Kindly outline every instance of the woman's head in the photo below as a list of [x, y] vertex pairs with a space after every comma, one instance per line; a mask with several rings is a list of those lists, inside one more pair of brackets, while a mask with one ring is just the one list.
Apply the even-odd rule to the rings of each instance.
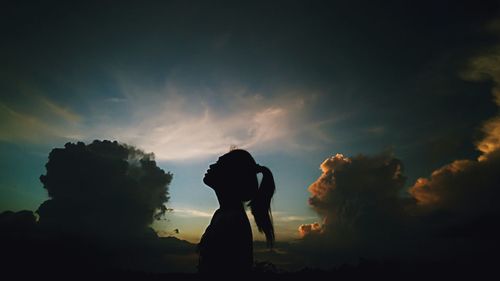
[[249, 201], [254, 197], [258, 189], [257, 170], [257, 164], [248, 151], [237, 149], [229, 152], [221, 156], [216, 163], [211, 164], [203, 180], [205, 184], [206, 184], [212, 188], [218, 193], [226, 197], [241, 201]]
[[[235, 149], [221, 156], [216, 163], [212, 164], [203, 178], [204, 183], [214, 189], [218, 195], [226, 200], [251, 201], [249, 205], [256, 222], [259, 231], [264, 233], [269, 246], [272, 246], [274, 239], [274, 231], [270, 207], [270, 203], [275, 190], [275, 185], [273, 175], [269, 169], [256, 163], [254, 159], [249, 152], [239, 149]], [[262, 180], [259, 187], [257, 176], [258, 173], [262, 173]]]

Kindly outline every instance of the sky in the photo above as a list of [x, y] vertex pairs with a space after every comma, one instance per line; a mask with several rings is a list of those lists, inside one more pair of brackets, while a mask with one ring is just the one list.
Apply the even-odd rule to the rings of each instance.
[[[347, 179], [367, 173], [377, 178], [376, 166], [390, 174], [378, 190], [393, 186], [378, 202], [414, 200], [426, 206], [448, 196], [438, 173], [463, 165], [474, 168], [498, 170], [499, 166], [488, 166], [498, 146], [498, 92], [500, 56], [500, 17], [497, 3], [488, 1], [235, 1], [150, 1], [138, 3], [103, 1], [66, 2], [42, 1], [15, 1], [4, 5], [0, 14], [2, 40], [0, 50], [0, 210], [35, 210], [49, 197], [38, 177], [44, 173], [50, 151], [71, 141], [115, 140], [154, 154], [158, 166], [174, 175], [169, 187], [168, 212], [164, 219], [152, 224], [159, 235], [177, 237], [196, 244], [218, 206], [215, 194], [201, 182], [206, 169], [233, 146], [249, 150], [259, 164], [269, 167], [274, 174], [277, 188], [272, 205], [277, 240], [290, 242], [316, 235], [328, 235], [334, 229], [344, 227], [337, 219], [343, 205], [338, 198], [351, 198], [341, 191], [372, 185], [371, 181], [330, 185], [321, 183], [332, 173], [345, 171]], [[372, 231], [373, 227], [360, 223], [359, 231]], [[263, 236], [254, 229], [255, 239], [264, 240]]]

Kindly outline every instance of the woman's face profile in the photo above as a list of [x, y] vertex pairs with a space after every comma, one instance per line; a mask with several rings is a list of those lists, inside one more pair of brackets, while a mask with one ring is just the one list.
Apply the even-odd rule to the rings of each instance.
[[215, 188], [220, 182], [221, 178], [223, 177], [225, 164], [224, 158], [222, 155], [216, 162], [216, 163], [211, 164], [205, 174], [203, 180], [204, 183], [212, 188]]
[[230, 191], [226, 188], [237, 185], [241, 187], [241, 185], [249, 184], [251, 185], [256, 178], [255, 170], [251, 169], [256, 165], [254, 160], [248, 152], [240, 150], [234, 150], [219, 157], [216, 163], [211, 164], [204, 176], [203, 181], [206, 185], [217, 191], [223, 191], [221, 190]]

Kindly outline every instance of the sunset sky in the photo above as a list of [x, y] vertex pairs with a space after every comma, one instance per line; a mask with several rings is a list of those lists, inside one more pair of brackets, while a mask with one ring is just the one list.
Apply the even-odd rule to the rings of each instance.
[[[51, 150], [68, 142], [103, 140], [115, 140], [154, 153], [159, 167], [173, 174], [167, 206], [173, 209], [164, 220], [154, 223], [154, 227], [161, 236], [173, 235], [196, 244], [218, 206], [215, 193], [201, 182], [206, 169], [232, 146], [247, 149], [261, 165], [268, 166], [274, 174], [277, 188], [272, 207], [278, 242], [300, 240], [299, 225], [304, 235], [324, 227], [333, 227], [331, 201], [324, 201], [329, 185], [323, 182], [331, 171], [352, 164], [352, 171], [368, 172], [375, 178], [381, 173], [369, 170], [380, 162], [398, 181], [394, 186], [396, 200], [417, 200], [420, 206], [432, 204], [455, 192], [439, 193], [447, 187], [436, 187], [437, 193], [428, 193], [436, 185], [446, 184], [444, 179], [435, 180], [444, 170], [461, 171], [471, 168], [479, 175], [494, 158], [500, 145], [500, 123], [498, 113], [500, 102], [500, 14], [494, 1], [331, 1], [155, 1], [138, 4], [104, 1], [86, 2], [18, 1], [2, 5], [0, 16], [1, 43], [0, 50], [0, 210], [35, 210], [49, 197], [39, 179]], [[487, 171], [500, 171], [499, 165], [491, 164]], [[263, 236], [254, 229], [255, 239], [264, 240]], [[368, 184], [372, 183], [362, 174], [357, 175]], [[448, 206], [461, 206], [458, 199]]]

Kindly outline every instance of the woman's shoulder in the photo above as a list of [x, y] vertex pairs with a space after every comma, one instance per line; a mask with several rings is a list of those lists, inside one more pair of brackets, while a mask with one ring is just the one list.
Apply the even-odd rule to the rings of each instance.
[[245, 210], [232, 210], [234, 209], [225, 210], [219, 209], [217, 213], [217, 215], [224, 219], [231, 220], [236, 220], [247, 219], [247, 216]]
[[216, 225], [220, 226], [222, 225], [233, 228], [236, 227], [249, 225], [249, 221], [247, 216], [244, 210], [224, 210], [219, 209], [215, 213], [210, 224], [215, 226]]
[[208, 240], [219, 240], [224, 241], [238, 239], [251, 239], [251, 227], [248, 219], [244, 211], [228, 210], [222, 210], [218, 209], [214, 214], [210, 224], [205, 231], [201, 240], [203, 241]]

